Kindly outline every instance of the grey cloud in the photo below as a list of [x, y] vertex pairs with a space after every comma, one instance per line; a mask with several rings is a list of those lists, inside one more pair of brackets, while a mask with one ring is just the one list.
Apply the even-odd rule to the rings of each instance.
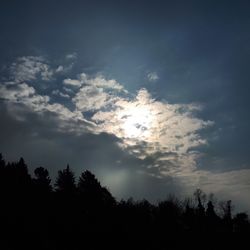
[[67, 54], [65, 57], [66, 59], [71, 60], [76, 60], [77, 56], [77, 53], [69, 53], [71, 54]]
[[[76, 135], [74, 131], [63, 132], [57, 130], [58, 122], [54, 116], [47, 113], [42, 117], [37, 114], [26, 109], [25, 106], [19, 106], [19, 115], [27, 118], [24, 120], [17, 120], [15, 115], [11, 116], [9, 111], [14, 109], [13, 105], [10, 107], [6, 104], [1, 103], [1, 108], [2, 120], [0, 133], [1, 141], [1, 151], [7, 160], [12, 161], [16, 161], [21, 156], [25, 158], [32, 171], [37, 167], [41, 165], [49, 169], [52, 177], [54, 180], [58, 170], [64, 168], [68, 162], [78, 177], [83, 170], [88, 169], [94, 172], [105, 186], [106, 185], [117, 198], [124, 198], [128, 197], [133, 193], [135, 198], [146, 197], [155, 202], [154, 191], [151, 189], [152, 185], [160, 192], [158, 198], [162, 198], [171, 192], [176, 192], [181, 188], [177, 182], [174, 186], [170, 176], [166, 182], [166, 180], [159, 182], [154, 177], [146, 176], [140, 173], [144, 168], [145, 162], [123, 150], [116, 144], [120, 140], [113, 135], [103, 133], [96, 135], [86, 132], [80, 135]], [[15, 147], [12, 146], [15, 140]]]
[[[180, 175], [181, 173], [192, 172], [196, 167], [196, 160], [199, 156], [199, 152], [192, 152], [192, 149], [204, 144], [206, 144], [206, 139], [201, 137], [199, 133], [200, 130], [212, 125], [212, 121], [205, 121], [195, 117], [195, 112], [201, 109], [201, 106], [194, 104], [169, 104], [163, 101], [154, 100], [146, 89], [140, 89], [134, 97], [126, 91], [122, 85], [113, 79], [109, 80], [100, 75], [92, 77], [82, 72], [77, 79], [64, 79], [64, 84], [76, 86], [80, 87], [71, 100], [69, 95], [62, 92], [58, 89], [53, 90], [51, 94], [68, 98], [76, 107], [70, 110], [62, 103], [51, 101], [49, 96], [37, 94], [35, 88], [30, 86], [26, 83], [13, 83], [6, 82], [1, 85], [1, 91], [2, 97], [5, 101], [15, 103], [21, 103], [34, 112], [44, 114], [49, 112], [55, 114], [58, 120], [57, 129], [60, 131], [70, 131], [76, 134], [81, 134], [87, 131], [97, 134], [104, 132], [115, 136], [120, 139], [118, 145], [124, 150], [128, 151], [139, 159], [144, 159], [157, 153], [157, 151], [166, 155], [156, 158], [153, 165], [158, 167], [159, 175]], [[92, 118], [87, 119], [84, 116], [87, 111], [93, 112]], [[175, 154], [175, 157], [170, 157], [170, 154]], [[33, 81], [35, 81], [35, 75], [33, 75]], [[164, 163], [168, 167], [163, 167]]]
[[[94, 124], [93, 122], [87, 120], [83, 117], [82, 113], [76, 110], [75, 111], [71, 111], [66, 107], [62, 104], [58, 103], [50, 103], [50, 97], [46, 95], [41, 95], [37, 94], [35, 89], [26, 83], [13, 83], [5, 82], [0, 85], [0, 96], [2, 100], [7, 103], [14, 104], [19, 104], [25, 106], [27, 110], [42, 115], [49, 112], [54, 114], [54, 116], [58, 119], [58, 123], [57, 128], [60, 130], [70, 130], [74, 129], [77, 134], [80, 131], [84, 131], [93, 128]], [[13, 107], [12, 113], [15, 114], [15, 110]]]
[[236, 202], [239, 202], [240, 207], [246, 209], [250, 209], [250, 204], [248, 196], [250, 189], [250, 181], [249, 183], [250, 175], [250, 171], [249, 167], [244, 169], [221, 172], [218, 171], [198, 170], [195, 171], [186, 175], [177, 177], [178, 181], [185, 191], [184, 193], [187, 194], [193, 190], [198, 187], [202, 188], [206, 192], [211, 192], [221, 197], [221, 199], [229, 200], [230, 199]]
[[31, 81], [36, 79], [36, 77], [40, 76], [42, 80], [46, 81], [50, 81], [52, 78], [54, 73], [43, 57], [29, 56], [25, 56], [17, 58], [16, 62], [13, 63], [10, 68], [11, 73], [14, 79], [14, 81], [19, 82]]
[[[208, 143], [207, 135], [201, 131], [215, 125], [212, 121], [199, 118], [197, 114], [203, 110], [202, 105], [193, 103], [169, 103], [164, 100], [154, 99], [148, 90], [142, 88], [135, 94], [129, 93], [116, 79], [107, 79], [102, 75], [89, 75], [85, 73], [78, 74], [75, 78], [65, 78], [61, 87], [46, 95], [37, 93], [36, 86], [37, 76], [46, 77], [37, 68], [36, 63], [30, 61], [39, 59], [29, 58], [20, 69], [29, 72], [25, 82], [22, 73], [15, 74], [12, 72], [19, 72], [16, 66], [16, 71], [10, 71], [16, 77], [0, 84], [0, 96], [3, 101], [2, 104], [11, 115], [12, 123], [24, 128], [28, 125], [27, 120], [33, 120], [37, 126], [25, 135], [30, 139], [25, 143], [27, 148], [23, 149], [27, 156], [31, 145], [40, 149], [50, 156], [47, 149], [58, 148], [55, 159], [59, 156], [59, 151], [65, 152], [65, 159], [67, 155], [80, 170], [79, 162], [73, 159], [85, 149], [87, 158], [83, 161], [88, 165], [95, 165], [94, 169], [108, 186], [115, 189], [115, 193], [121, 196], [129, 192], [128, 182], [133, 179], [138, 182], [153, 183], [157, 186], [157, 180], [161, 180], [158, 188], [163, 190], [165, 180], [171, 183], [172, 191], [184, 189], [192, 192], [191, 187], [200, 186], [208, 189], [214, 187], [215, 192], [230, 192], [229, 184], [233, 177], [243, 180], [241, 184], [233, 183], [236, 188], [245, 192], [250, 188], [246, 178], [241, 178], [242, 174], [249, 175], [248, 171], [233, 172], [226, 174], [220, 174], [210, 171], [200, 170], [197, 164], [204, 155], [199, 149]], [[59, 99], [55, 101], [51, 95], [66, 98], [69, 105]], [[134, 185], [134, 189], [138, 190], [138, 195], [144, 193], [146, 188], [142, 191], [138, 186]], [[5, 138], [4, 147], [10, 149], [10, 145]], [[118, 183], [123, 183], [127, 189], [119, 188]], [[66, 151], [67, 145], [72, 145], [72, 150]], [[54, 141], [49, 140], [48, 133]], [[34, 150], [34, 155], [40, 154]], [[99, 159], [94, 159], [97, 154]], [[225, 180], [224, 184], [219, 180]], [[4, 129], [8, 130], [6, 124]], [[111, 180], [118, 179], [118, 182]]]
[[[26, 109], [30, 109], [42, 116], [57, 116], [56, 128], [63, 126], [65, 134], [69, 130], [78, 134], [85, 132], [82, 122], [69, 119], [59, 122], [56, 112], [67, 113], [63, 106], [74, 114], [76, 108], [72, 100], [79, 91], [78, 87], [63, 84], [63, 79], [71, 79], [81, 81], [83, 86], [87, 82], [77, 73], [84, 72], [88, 79], [95, 79], [100, 71], [105, 79], [113, 79], [123, 84], [128, 93], [116, 90], [102, 86], [94, 86], [103, 89], [101, 93], [112, 94], [126, 100], [126, 103], [135, 102], [136, 92], [146, 86], [153, 99], [160, 102], [167, 99], [172, 117], [164, 117], [160, 123], [159, 134], [166, 138], [171, 137], [172, 146], [168, 145], [161, 148], [165, 152], [178, 152], [182, 155], [160, 155], [163, 159], [158, 162], [152, 151], [157, 151], [162, 143], [155, 145], [155, 150], [152, 144], [136, 142], [135, 138], [127, 140], [131, 148], [131, 156], [141, 161], [145, 161], [145, 169], [150, 151], [153, 157], [147, 163], [153, 166], [151, 170], [157, 176], [160, 171], [168, 170], [164, 174], [171, 174], [170, 170], [179, 169], [178, 165], [183, 166], [181, 170], [190, 169], [189, 173], [182, 172], [180, 179], [185, 180], [185, 175], [191, 174], [186, 186], [192, 186], [198, 178], [197, 170], [212, 172], [216, 174], [221, 171], [229, 172], [249, 168], [250, 156], [249, 81], [250, 77], [249, 64], [249, 1], [186, 1], [179, 2], [161, 1], [159, 5], [152, 1], [146, 1], [142, 6], [141, 1], [125, 1], [116, 4], [112, 1], [97, 1], [77, 1], [72, 4], [62, 1], [59, 9], [57, 1], [41, 1], [35, 4], [30, 4], [26, 1], [16, 5], [9, 1], [2, 1], [0, 10], [1, 40], [1, 60], [0, 65], [1, 79], [9, 83], [0, 91], [10, 98], [20, 101], [14, 106], [22, 106], [25, 99]], [[83, 112], [82, 117], [93, 126], [92, 131], [96, 136], [107, 129], [105, 120], [112, 124], [113, 116], [108, 112], [117, 98], [99, 110]], [[23, 55], [42, 55], [50, 55], [51, 62], [45, 57], [30, 57], [29, 60], [49, 65], [48, 72], [53, 71], [53, 81], [44, 81], [39, 70], [46, 71], [46, 67], [38, 69], [36, 64], [23, 59], [19, 61], [14, 58]], [[147, 124], [135, 124], [131, 134], [148, 132]], [[9, 111], [18, 121], [29, 119], [15, 109]], [[194, 108], [193, 102], [202, 103], [203, 109], [187, 111], [187, 104]], [[126, 126], [133, 128], [133, 116], [124, 115], [122, 121], [128, 120]], [[155, 71], [160, 79], [150, 82], [147, 75]], [[52, 95], [53, 90], [69, 94], [70, 98], [62, 98], [58, 95]], [[13, 72], [11, 80], [5, 70], [15, 59], [12, 68]], [[183, 137], [182, 129], [187, 131], [196, 126], [197, 130]], [[120, 149], [125, 153], [124, 142], [120, 137]], [[187, 163], [194, 165], [196, 169], [183, 167]], [[201, 124], [209, 120], [214, 121], [213, 125]], [[28, 85], [15, 86], [17, 80]], [[190, 118], [177, 123], [179, 119], [186, 116]], [[44, 110], [38, 112], [39, 105], [33, 103], [39, 103]], [[235, 175], [235, 179], [244, 182], [239, 176]], [[159, 189], [153, 187], [156, 197]], [[222, 180], [232, 177], [221, 175]], [[32, 86], [36, 94], [30, 93]], [[123, 128], [118, 131], [118, 135], [122, 134]], [[15, 148], [15, 138], [11, 143]], [[161, 174], [163, 180], [168, 177]], [[46, 95], [49, 101], [43, 100]], [[99, 116], [100, 120], [92, 120]], [[188, 122], [188, 126], [180, 126]], [[27, 159], [32, 156], [33, 149]], [[239, 172], [240, 176], [247, 173]], [[8, 101], [9, 106], [14, 101]], [[205, 176], [199, 179], [205, 181]], [[178, 108], [177, 104], [184, 104]], [[173, 173], [180, 176], [180, 172]], [[158, 112], [155, 116], [161, 116]], [[85, 101], [81, 100], [83, 106]], [[246, 195], [245, 200], [249, 200]]]
[[72, 100], [75, 104], [78, 110], [84, 112], [92, 110], [96, 110], [100, 109], [104, 106], [107, 105], [107, 102], [109, 98], [109, 96], [107, 93], [103, 92], [103, 90], [98, 88], [94, 86], [85, 86], [83, 87], [82, 87]]
[[56, 68], [55, 72], [56, 70], [56, 73], [59, 73], [64, 71], [64, 66], [60, 65]]
[[62, 97], [65, 98], [69, 98], [71, 97], [67, 94], [63, 93], [58, 90], [53, 90], [52, 93], [53, 95], [57, 95]]
[[159, 77], [157, 73], [155, 72], [151, 72], [147, 74], [147, 77], [150, 82], [154, 82], [160, 79], [159, 78]]
[[74, 86], [79, 87], [83, 85], [90, 86], [98, 88], [114, 90], [118, 91], [122, 91], [122, 89], [125, 93], [126, 91], [123, 86], [113, 79], [111, 79], [109, 80], [104, 77], [105, 76], [99, 75], [92, 77], [84, 73], [82, 73], [78, 75], [78, 79], [72, 79], [68, 78], [63, 80], [63, 83], [67, 85], [70, 85]]
[[81, 81], [80, 81], [76, 79], [71, 79], [67, 78], [69, 79], [64, 79], [63, 82], [65, 85], [69, 85], [79, 87], [82, 85]]
[[[214, 124], [210, 121], [204, 121], [195, 117], [194, 113], [202, 107], [192, 104], [170, 104], [152, 99], [147, 90], [143, 89], [138, 92], [137, 97], [128, 99], [118, 98], [113, 103], [111, 110], [105, 111], [98, 111], [93, 115], [92, 120], [98, 123], [100, 128], [104, 131], [115, 135], [123, 140], [123, 143], [119, 145], [125, 150], [129, 150], [138, 157], [142, 159], [160, 152], [163, 156], [155, 158], [155, 163], [166, 164], [173, 167], [166, 170], [158, 168], [159, 174], [170, 175], [174, 175], [180, 172], [192, 172], [196, 167], [196, 160], [200, 155], [198, 151], [194, 152], [193, 149], [201, 145], [206, 144], [206, 139], [199, 136], [199, 131]], [[174, 154], [179, 157], [167, 157], [165, 153]], [[167, 164], [172, 161], [172, 165]]]

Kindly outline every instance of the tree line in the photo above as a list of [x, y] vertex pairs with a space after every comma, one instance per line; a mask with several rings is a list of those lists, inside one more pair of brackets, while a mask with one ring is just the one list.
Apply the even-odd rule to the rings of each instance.
[[117, 200], [106, 187], [102, 186], [94, 174], [88, 170], [83, 171], [78, 180], [68, 164], [65, 169], [59, 171], [54, 185], [52, 185], [48, 170], [42, 167], [35, 168], [33, 178], [28, 171], [28, 167], [23, 158], [16, 162], [6, 162], [0, 153], [0, 226], [2, 232], [0, 242], [7, 249], [14, 249], [21, 245], [38, 249], [83, 249], [88, 245], [93, 249], [104, 245], [116, 248], [115, 240], [120, 241], [119, 249], [127, 249], [133, 246], [145, 249], [166, 249], [162, 246], [176, 246], [183, 243], [179, 240], [186, 238], [186, 242], [194, 240], [198, 235], [205, 238], [209, 236], [222, 239], [228, 242], [237, 235], [250, 234], [250, 225], [247, 213], [244, 212], [233, 214], [233, 206], [231, 201], [220, 202], [211, 194], [207, 195], [201, 189], [197, 189], [192, 196], [181, 200], [172, 195], [154, 205], [145, 199], [136, 201], [131, 198], [127, 200]]

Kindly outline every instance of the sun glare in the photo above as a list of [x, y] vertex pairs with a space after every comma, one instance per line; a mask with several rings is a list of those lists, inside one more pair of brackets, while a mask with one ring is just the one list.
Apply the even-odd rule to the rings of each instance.
[[151, 125], [153, 118], [152, 114], [150, 114], [150, 111], [146, 105], [144, 106], [139, 106], [127, 108], [127, 109], [120, 112], [121, 129], [123, 130], [124, 136], [124, 137], [131, 138], [145, 139], [149, 138], [151, 133], [150, 131]]

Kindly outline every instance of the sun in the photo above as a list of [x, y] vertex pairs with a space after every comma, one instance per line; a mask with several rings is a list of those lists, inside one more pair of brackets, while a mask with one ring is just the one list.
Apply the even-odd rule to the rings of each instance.
[[149, 108], [145, 105], [141, 105], [139, 106], [135, 106], [129, 107], [124, 110], [120, 112], [119, 117], [120, 117], [121, 125], [120, 127], [122, 131], [125, 138], [131, 138], [146, 139], [150, 137], [151, 133], [151, 126], [153, 118], [152, 114], [150, 112]]

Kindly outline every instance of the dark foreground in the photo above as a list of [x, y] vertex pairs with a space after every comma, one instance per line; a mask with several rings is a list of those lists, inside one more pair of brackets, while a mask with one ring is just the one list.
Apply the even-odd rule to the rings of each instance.
[[[6, 163], [0, 154], [0, 249], [67, 249], [71, 250], [78, 249], [181, 249], [185, 248], [198, 249], [226, 249], [230, 247], [237, 249], [248, 249], [250, 234], [250, 224], [246, 213], [232, 214], [232, 201], [217, 202], [213, 195], [207, 196], [198, 188], [192, 197], [181, 201], [172, 196], [154, 205], [145, 200], [135, 202], [131, 199], [118, 202], [106, 188], [102, 186], [93, 174], [89, 171], [84, 171], [77, 182], [73, 173], [69, 167], [59, 172], [53, 189], [48, 171], [41, 167], [37, 168], [34, 173], [34, 179], [29, 175], [27, 166], [22, 158], [18, 162]], [[243, 246], [246, 241], [247, 245]]]

